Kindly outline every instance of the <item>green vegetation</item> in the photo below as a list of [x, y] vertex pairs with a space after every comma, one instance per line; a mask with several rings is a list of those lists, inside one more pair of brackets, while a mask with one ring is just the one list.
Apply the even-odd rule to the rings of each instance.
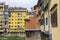
[[0, 40], [25, 40], [25, 37], [13, 36], [0, 36]]

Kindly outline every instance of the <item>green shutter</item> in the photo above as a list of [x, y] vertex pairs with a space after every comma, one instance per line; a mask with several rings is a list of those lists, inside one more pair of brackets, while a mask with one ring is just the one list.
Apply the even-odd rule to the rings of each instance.
[[44, 25], [44, 19], [41, 19], [40, 21], [40, 25]]
[[41, 9], [38, 13], [38, 15], [41, 15]]
[[44, 4], [44, 6], [43, 10], [45, 11], [48, 7], [49, 3], [48, 4], [48, 0], [45, 0], [46, 4]]
[[48, 25], [48, 18], [46, 18], [46, 25]]

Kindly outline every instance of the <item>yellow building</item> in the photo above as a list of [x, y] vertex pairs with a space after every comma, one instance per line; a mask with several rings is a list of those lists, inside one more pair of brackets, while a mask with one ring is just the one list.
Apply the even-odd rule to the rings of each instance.
[[51, 17], [50, 19], [51, 21], [51, 27], [50, 25], [51, 29], [50, 27], [52, 34], [52, 40], [60, 40], [60, 0], [50, 0], [49, 8]]
[[25, 32], [24, 28], [25, 30], [25, 23], [24, 19], [26, 18], [27, 10], [26, 8], [16, 7], [10, 7], [9, 10], [9, 16], [8, 25], [9, 27], [7, 31], [12, 33], [13, 31], [13, 33], [16, 32], [16, 33], [21, 32]]
[[4, 32], [4, 14], [3, 16], [4, 12], [4, 3], [0, 3], [0, 32]]

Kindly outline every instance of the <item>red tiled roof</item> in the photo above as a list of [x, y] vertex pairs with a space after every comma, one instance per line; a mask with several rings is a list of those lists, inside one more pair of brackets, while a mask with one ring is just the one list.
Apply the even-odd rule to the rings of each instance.
[[36, 29], [36, 18], [32, 17], [28, 18], [31, 20], [25, 22], [25, 28], [28, 29]]

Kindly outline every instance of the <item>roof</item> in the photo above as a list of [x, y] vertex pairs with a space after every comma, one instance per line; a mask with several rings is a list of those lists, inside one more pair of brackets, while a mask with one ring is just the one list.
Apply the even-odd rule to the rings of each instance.
[[9, 10], [26, 10], [28, 8], [18, 7], [9, 7]]
[[25, 21], [25, 28], [28, 29], [34, 29], [38, 28], [36, 25], [36, 18], [32, 17], [31, 18], [30, 16], [29, 21]]
[[9, 11], [27, 11], [27, 8], [19, 7], [9, 7]]

